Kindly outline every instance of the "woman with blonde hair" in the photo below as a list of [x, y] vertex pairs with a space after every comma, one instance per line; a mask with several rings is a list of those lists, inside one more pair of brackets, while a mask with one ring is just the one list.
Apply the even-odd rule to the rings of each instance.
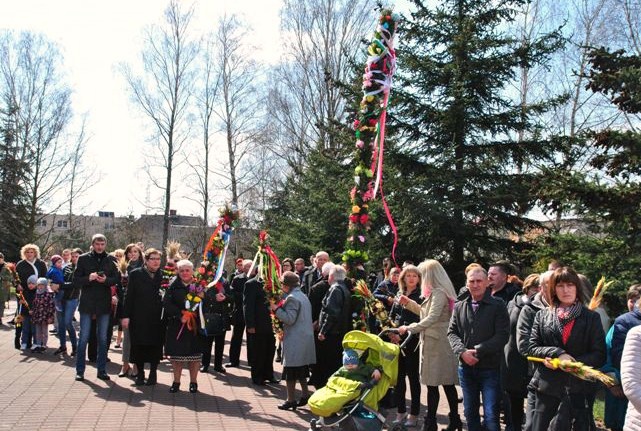
[[[419, 340], [413, 337], [405, 346], [402, 353], [399, 357], [398, 378], [394, 393], [397, 407], [397, 416], [394, 424], [403, 423], [406, 416], [408, 417], [403, 424], [408, 427], [416, 425], [420, 407], [421, 388], [419, 370], [420, 355], [418, 349]], [[405, 326], [417, 323], [419, 319], [418, 313], [412, 312], [405, 305], [410, 301], [421, 304], [421, 273], [415, 265], [407, 265], [400, 274], [398, 283], [399, 289], [396, 300], [390, 312], [390, 319], [398, 326]], [[409, 416], [407, 416], [405, 401], [406, 383], [406, 376], [409, 381], [411, 403]], [[391, 341], [400, 342], [397, 334]]]
[[40, 250], [38, 246], [34, 244], [26, 244], [20, 249], [21, 259], [16, 265], [16, 272], [21, 284], [17, 287], [17, 291], [22, 293], [24, 299], [28, 305], [21, 308], [22, 322], [21, 326], [16, 325], [16, 337], [18, 337], [18, 332], [21, 331], [21, 350], [25, 350], [32, 347], [32, 340], [35, 333], [35, 328], [33, 328], [29, 311], [36, 294], [35, 285], [33, 290], [28, 288], [27, 280], [32, 276], [38, 278], [45, 277], [47, 272], [47, 267], [45, 262], [40, 259]]
[[451, 316], [456, 295], [454, 287], [446, 272], [437, 260], [427, 259], [418, 266], [422, 277], [422, 303], [409, 298], [401, 298], [399, 302], [405, 305], [406, 309], [421, 317], [420, 321], [399, 327], [399, 333], [420, 334], [421, 353], [420, 358], [420, 372], [421, 380], [427, 387], [428, 392], [427, 403], [427, 412], [423, 427], [424, 431], [433, 431], [437, 430], [436, 414], [440, 398], [438, 386], [442, 386], [446, 395], [450, 410], [449, 417], [449, 425], [445, 430], [462, 430], [462, 425], [458, 412], [458, 395], [454, 385], [458, 383], [457, 370], [457, 359], [453, 352], [447, 337], [448, 324]]

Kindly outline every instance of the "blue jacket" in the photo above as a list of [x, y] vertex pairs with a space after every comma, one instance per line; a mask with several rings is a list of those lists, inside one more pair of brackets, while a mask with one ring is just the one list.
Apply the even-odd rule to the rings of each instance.
[[615, 321], [613, 327], [611, 354], [612, 365], [618, 370], [620, 370], [621, 358], [626, 337], [629, 330], [636, 326], [641, 325], [641, 311], [635, 306], [633, 310], [618, 317]]

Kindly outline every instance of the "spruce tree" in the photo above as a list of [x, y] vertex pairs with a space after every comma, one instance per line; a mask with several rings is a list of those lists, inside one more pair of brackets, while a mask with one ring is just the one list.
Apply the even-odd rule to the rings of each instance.
[[397, 53], [399, 70], [390, 111], [398, 141], [389, 159], [400, 172], [395, 191], [388, 190], [403, 239], [399, 253], [421, 259], [427, 257], [441, 259], [458, 281], [466, 264], [471, 261], [485, 262], [499, 258], [513, 258], [521, 248], [518, 236], [537, 223], [526, 216], [536, 201], [531, 185], [538, 174], [531, 167], [551, 154], [551, 144], [541, 138], [533, 121], [533, 114], [544, 112], [552, 104], [546, 102], [522, 106], [507, 84], [515, 81], [519, 68], [545, 62], [550, 53], [562, 45], [558, 33], [547, 34], [530, 43], [525, 43], [508, 34], [507, 29], [514, 19], [518, 7], [524, 5], [526, 0], [509, 0], [486, 2], [471, 0], [444, 0], [432, 9], [419, 0], [413, 0], [414, 11], [406, 20]]
[[7, 97], [4, 108], [0, 109], [0, 249], [5, 255], [8, 261], [15, 261], [19, 259], [19, 251], [22, 245], [32, 240], [26, 229], [26, 221], [29, 217], [28, 204], [28, 195], [24, 186], [24, 181], [29, 168], [21, 158], [15, 142], [16, 127], [14, 120], [17, 108]]

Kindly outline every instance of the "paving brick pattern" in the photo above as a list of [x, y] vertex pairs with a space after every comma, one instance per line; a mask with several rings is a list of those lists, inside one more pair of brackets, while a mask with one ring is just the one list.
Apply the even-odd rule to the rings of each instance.
[[[214, 373], [198, 374], [199, 394], [191, 394], [187, 391], [189, 380], [187, 371], [183, 371], [181, 391], [173, 395], [168, 390], [172, 380], [170, 364], [166, 361], [160, 364], [157, 385], [152, 387], [135, 387], [131, 379], [117, 377], [120, 368], [121, 350], [111, 347], [109, 354], [110, 362], [107, 369], [112, 381], [107, 382], [97, 379], [95, 365], [88, 362], [84, 382], [75, 382], [75, 360], [67, 356], [56, 357], [52, 354], [59, 344], [54, 335], [49, 337], [49, 347], [45, 353], [27, 353], [14, 349], [14, 328], [6, 324], [16, 302], [12, 302], [0, 328], [0, 430], [135, 430], [201, 430], [246, 431], [306, 430], [312, 416], [306, 407], [295, 412], [278, 410], [277, 405], [283, 402], [285, 395], [284, 383], [257, 387], [251, 383], [249, 369], [243, 360], [240, 368], [230, 368], [225, 375]], [[447, 425], [447, 407], [442, 393], [439, 409], [439, 425]], [[425, 413], [426, 390], [423, 386], [421, 415]], [[281, 369], [280, 364], [274, 364], [278, 376]], [[392, 411], [388, 416], [392, 420], [396, 414]], [[245, 358], [244, 347], [240, 358]]]

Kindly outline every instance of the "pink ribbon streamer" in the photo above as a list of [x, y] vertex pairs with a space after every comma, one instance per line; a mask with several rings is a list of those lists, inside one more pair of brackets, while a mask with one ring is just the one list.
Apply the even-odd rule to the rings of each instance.
[[392, 215], [384, 195], [383, 190], [382, 183], [380, 189], [381, 199], [387, 219], [393, 234], [394, 238], [393, 246], [391, 256], [394, 263], [398, 268], [398, 264], [395, 257], [395, 253], [398, 243], [398, 231], [393, 219]]

